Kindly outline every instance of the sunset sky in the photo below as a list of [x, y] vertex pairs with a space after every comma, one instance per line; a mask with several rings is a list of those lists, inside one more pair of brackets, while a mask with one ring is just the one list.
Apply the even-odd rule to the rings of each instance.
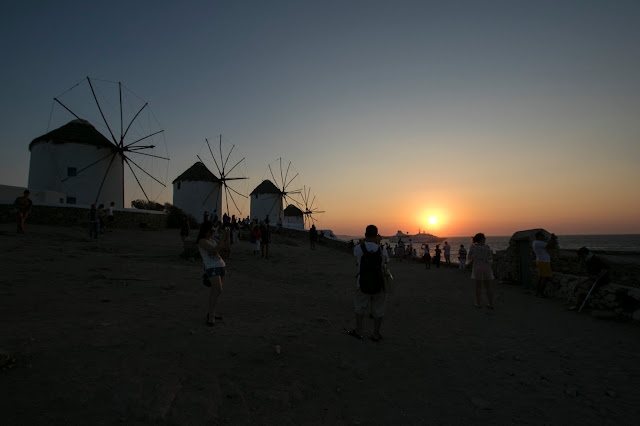
[[[445, 237], [474, 234], [509, 235], [518, 230], [541, 227], [558, 234], [640, 233], [640, 5], [637, 1], [348, 1], [272, 1], [81, 1], [5, 1], [0, 8], [0, 38], [3, 52], [0, 142], [0, 185], [27, 186], [30, 141], [46, 132], [54, 98], [85, 77], [119, 81], [147, 101], [164, 130], [170, 157], [168, 183], [192, 165], [202, 151], [205, 137], [214, 141], [220, 133], [246, 160], [250, 191], [262, 181], [268, 164], [283, 156], [300, 172], [300, 183], [311, 187], [323, 211], [317, 226], [340, 234], [361, 235], [367, 223], [377, 224], [383, 234], [421, 229]], [[170, 185], [158, 201], [173, 201]]]

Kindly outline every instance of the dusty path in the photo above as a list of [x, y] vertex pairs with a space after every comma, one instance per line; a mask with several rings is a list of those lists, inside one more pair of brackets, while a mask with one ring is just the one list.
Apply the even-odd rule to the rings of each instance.
[[471, 279], [455, 270], [425, 270], [422, 265], [392, 264], [396, 286], [388, 301], [382, 342], [358, 341], [343, 332], [353, 322], [350, 296], [355, 269], [352, 256], [322, 247], [312, 253], [304, 241], [274, 239], [271, 260], [252, 259], [248, 243], [242, 243], [230, 261], [219, 312], [226, 319], [211, 329], [204, 326], [207, 291], [199, 282], [201, 265], [180, 260], [178, 231], [114, 231], [98, 241], [88, 241], [85, 230], [28, 225], [24, 237], [13, 234], [13, 225], [0, 224], [1, 269], [0, 286], [0, 348], [16, 360], [0, 370], [2, 424], [12, 425], [59, 424], [410, 424], [636, 424], [640, 414], [637, 386], [640, 381], [640, 328], [637, 324], [607, 322], [566, 310], [559, 302], [534, 299], [521, 288], [497, 284], [496, 310], [474, 309]]

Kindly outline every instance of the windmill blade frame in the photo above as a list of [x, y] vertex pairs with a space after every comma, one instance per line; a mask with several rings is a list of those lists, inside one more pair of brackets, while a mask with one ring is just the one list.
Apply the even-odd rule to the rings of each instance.
[[[124, 207], [141, 192], [147, 201], [156, 201], [167, 187], [169, 157], [164, 132], [147, 103], [120, 82], [97, 79], [86, 77], [58, 96], [54, 97], [46, 136], [70, 125], [83, 126], [88, 130], [63, 142], [70, 146], [96, 145], [100, 158], [92, 158], [85, 149], [84, 154], [88, 158], [87, 165], [61, 179], [60, 192], [79, 194], [80, 202], [96, 201], [102, 197], [116, 202], [118, 207]], [[66, 155], [61, 166], [76, 169], [77, 155]], [[52, 131], [48, 130], [57, 123], [68, 123]], [[139, 176], [135, 174], [132, 164], [144, 173]], [[135, 145], [145, 140], [151, 141], [145, 145]], [[101, 162], [110, 157], [108, 166]], [[69, 123], [69, 114], [76, 119]], [[73, 179], [81, 175], [84, 179]]]
[[[240, 218], [243, 213], [243, 206], [237, 201], [240, 199], [248, 199], [246, 183], [249, 178], [246, 174], [246, 170], [242, 170], [242, 164], [246, 165], [245, 156], [238, 161], [232, 156], [237, 152], [233, 143], [230, 148], [223, 147], [222, 135], [219, 135], [218, 146], [215, 154], [207, 137], [205, 143], [216, 171], [218, 180], [217, 187], [214, 187], [209, 195], [203, 201], [204, 206], [213, 192], [217, 191], [214, 204], [216, 211], [219, 204], [220, 210], [230, 216], [233, 213], [237, 213]], [[206, 168], [205, 162], [198, 154], [197, 157]], [[231, 160], [233, 165], [230, 169], [227, 167]], [[231, 210], [232, 205], [236, 210]]]

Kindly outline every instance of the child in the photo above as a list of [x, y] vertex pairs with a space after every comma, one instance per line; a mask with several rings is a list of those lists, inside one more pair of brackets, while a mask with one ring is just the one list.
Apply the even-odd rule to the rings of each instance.
[[458, 252], [459, 268], [461, 270], [465, 270], [466, 268], [466, 264], [467, 252], [463, 244], [461, 244]]

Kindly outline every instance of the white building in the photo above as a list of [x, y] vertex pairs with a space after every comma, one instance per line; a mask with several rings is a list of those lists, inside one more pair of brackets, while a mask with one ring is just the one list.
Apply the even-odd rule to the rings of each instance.
[[123, 158], [117, 151], [117, 147], [107, 139], [86, 120], [76, 119], [57, 129], [34, 139], [28, 147], [31, 153], [28, 186], [31, 191], [49, 191], [66, 194], [66, 204], [83, 204], [102, 203], [106, 205], [113, 201], [116, 207], [124, 207], [124, 173]]
[[279, 221], [284, 222], [282, 194], [280, 190], [269, 180], [265, 180], [253, 190], [250, 195], [250, 216], [251, 220], [257, 219], [262, 222], [269, 214], [270, 223], [274, 224]]
[[222, 220], [222, 201], [220, 179], [213, 174], [202, 162], [197, 162], [188, 169], [173, 181], [173, 205], [190, 214], [198, 221], [202, 221], [205, 210], [211, 214], [215, 211], [218, 215], [218, 219]]

